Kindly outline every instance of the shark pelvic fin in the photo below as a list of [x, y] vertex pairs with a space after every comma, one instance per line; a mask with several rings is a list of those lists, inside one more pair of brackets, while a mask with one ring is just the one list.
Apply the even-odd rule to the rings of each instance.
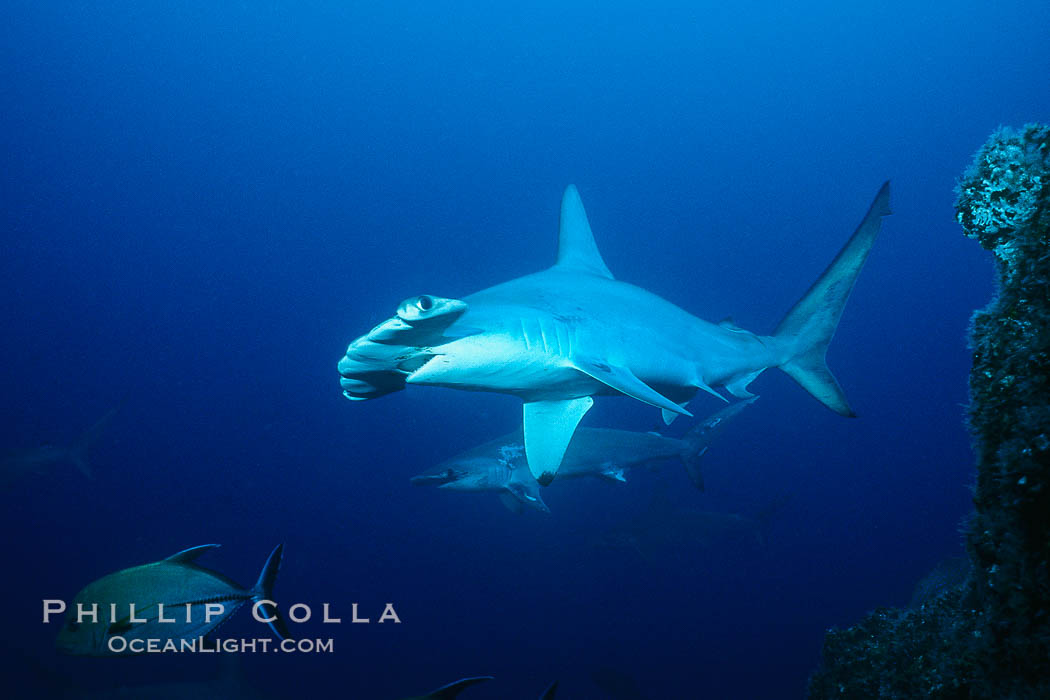
[[[665, 409], [661, 409], [662, 420], [666, 426], [670, 426], [680, 414], [676, 412]], [[688, 401], [678, 403], [679, 408], [685, 409], [688, 403]]]
[[729, 403], [728, 399], [727, 399], [721, 394], [702, 380], [697, 380], [696, 387], [706, 392], [727, 403]]
[[518, 510], [515, 512], [520, 512], [521, 506], [526, 506], [549, 514], [550, 510], [542, 499], [539, 492], [539, 486], [536, 480], [531, 480], [531, 483], [525, 482], [512, 482], [507, 485], [505, 494], [517, 502]]
[[602, 258], [595, 242], [579, 193], [574, 185], [569, 185], [563, 196], [560, 215], [559, 240], [559, 248], [556, 266], [563, 269], [592, 274], [612, 279], [614, 278]]
[[606, 362], [578, 356], [574, 356], [573, 365], [579, 370], [597, 380], [626, 395], [675, 414], [693, 416], [690, 412], [653, 389], [635, 376], [627, 367], [612, 365]]
[[756, 395], [747, 390], [747, 386], [759, 376], [763, 370], [759, 370], [749, 374], [727, 384], [726, 389], [735, 397], [743, 399], [753, 398]]
[[526, 457], [530, 471], [539, 484], [545, 486], [552, 482], [579, 422], [593, 404], [593, 399], [589, 396], [572, 399], [527, 402], [523, 406], [523, 429]]

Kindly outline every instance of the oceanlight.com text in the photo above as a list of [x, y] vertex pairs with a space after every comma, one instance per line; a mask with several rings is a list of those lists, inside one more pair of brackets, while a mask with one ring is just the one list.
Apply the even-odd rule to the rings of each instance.
[[204, 638], [186, 639], [161, 639], [155, 638], [145, 639], [139, 638], [127, 639], [121, 636], [112, 636], [105, 642], [110, 652], [120, 654], [129, 652], [134, 653], [283, 653], [287, 654], [302, 653], [307, 654], [331, 653], [335, 650], [333, 638], [321, 639], [291, 639], [277, 640], [270, 638], [204, 640]]

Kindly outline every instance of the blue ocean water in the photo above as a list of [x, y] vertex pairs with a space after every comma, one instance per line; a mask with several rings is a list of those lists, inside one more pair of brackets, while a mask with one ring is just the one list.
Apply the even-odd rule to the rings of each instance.
[[[5, 399], [0, 448], [68, 442], [123, 400], [122, 408], [92, 452], [93, 480], [66, 464], [21, 479], [0, 493], [7, 627], [0, 664], [13, 697], [80, 697], [121, 687], [159, 698], [158, 684], [206, 680], [223, 670], [216, 656], [64, 657], [54, 651], [57, 624], [41, 624], [41, 599], [71, 597], [92, 579], [202, 543], [225, 545], [202, 562], [248, 585], [275, 544], [287, 544], [276, 594], [282, 604], [312, 604], [316, 617], [295, 630], [300, 637], [334, 638], [333, 654], [238, 656], [244, 696], [387, 698], [418, 694], [464, 675], [495, 675], [463, 698], [533, 698], [554, 678], [569, 698], [672, 698], [801, 698], [827, 627], [849, 625], [875, 606], [907, 604], [914, 586], [939, 560], [962, 552], [961, 522], [970, 509], [973, 460], [965, 427], [968, 317], [994, 292], [991, 259], [954, 223], [953, 182], [994, 127], [1050, 118], [1047, 3], [830, 3], [791, 8], [775, 3], [529, 3], [525, 4], [274, 2], [232, 3], [6, 3], [0, 14], [0, 230], [3, 234], [0, 389]], [[893, 209], [846, 310], [827, 359], [860, 417], [848, 421], [823, 408], [783, 374], [768, 371], [751, 388], [762, 395], [705, 456], [706, 493], [695, 493], [678, 467], [630, 476], [627, 484], [555, 484], [544, 496], [553, 513], [512, 515], [494, 498], [411, 488], [408, 477], [520, 424], [517, 398], [415, 387], [368, 403], [343, 400], [334, 366], [347, 345], [416, 293], [456, 297], [548, 266], [554, 259], [559, 198], [566, 184], [577, 183], [603, 255], [613, 273], [712, 321], [730, 315], [744, 328], [768, 333], [837, 252], [884, 179], [893, 179]], [[606, 530], [635, 516], [669, 489], [676, 505], [750, 515], [783, 501], [762, 543], [699, 542], [646, 556], [597, 546]], [[600, 398], [584, 425], [650, 430], [659, 420], [656, 410], [625, 398]], [[244, 610], [222, 627], [223, 637], [260, 635]], [[401, 624], [374, 624], [386, 602], [395, 604]], [[325, 626], [317, 618], [326, 601], [345, 623]], [[703, 394], [691, 406], [702, 417], [721, 406]], [[353, 602], [373, 624], [348, 624]]]

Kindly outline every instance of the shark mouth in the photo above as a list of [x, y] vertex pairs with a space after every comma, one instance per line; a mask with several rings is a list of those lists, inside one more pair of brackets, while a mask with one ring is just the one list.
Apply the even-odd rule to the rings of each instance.
[[478, 333], [477, 329], [465, 328], [448, 336], [449, 326], [465, 313], [468, 307], [464, 301], [427, 295], [406, 299], [398, 308], [396, 315], [384, 321], [351, 343], [338, 366], [344, 396], [351, 400], [364, 400], [374, 398], [403, 389], [407, 379], [426, 365], [436, 355], [429, 349], [455, 339]]
[[423, 367], [437, 356], [433, 353], [429, 353], [420, 349], [419, 354], [404, 360], [398, 364], [398, 369], [404, 372], [408, 375], [412, 375]]
[[410, 478], [410, 483], [415, 486], [436, 486], [440, 487], [459, 480], [464, 474], [451, 469], [448, 469], [436, 474], [426, 474], [415, 476]]
[[429, 362], [435, 356], [424, 348], [375, 342], [367, 334], [352, 342], [337, 367], [344, 396], [350, 400], [367, 400], [402, 390], [405, 386], [406, 378]]

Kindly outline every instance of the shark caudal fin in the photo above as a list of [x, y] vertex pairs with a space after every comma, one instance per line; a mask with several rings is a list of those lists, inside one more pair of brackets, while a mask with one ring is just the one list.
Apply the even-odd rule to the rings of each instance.
[[69, 459], [84, 476], [90, 479], [94, 476], [89, 463], [88, 456], [89, 451], [98, 441], [107, 430], [114, 417], [121, 409], [126, 401], [126, 395], [117, 406], [108, 411], [90, 427], [78, 436], [69, 446], [68, 453]]
[[890, 214], [890, 184], [887, 180], [880, 189], [860, 225], [833, 261], [807, 292], [785, 316], [772, 335], [786, 344], [789, 359], [780, 365], [781, 369], [812, 395], [837, 414], [851, 417], [855, 416], [839, 384], [827, 366], [825, 356], [851, 291], [880, 230], [882, 217]]
[[252, 596], [255, 601], [268, 601], [269, 605], [260, 606], [260, 611], [275, 634], [282, 640], [291, 639], [290, 631], [274, 600], [273, 591], [276, 579], [283, 557], [283, 544], [280, 544], [271, 552], [255, 585], [252, 590]]
[[738, 414], [757, 400], [758, 395], [751, 398], [735, 402], [708, 417], [689, 430], [682, 439], [686, 446], [680, 457], [688, 476], [695, 487], [701, 491], [705, 489], [703, 475], [700, 468], [700, 462], [712, 443], [721, 433], [724, 429], [728, 420]]

